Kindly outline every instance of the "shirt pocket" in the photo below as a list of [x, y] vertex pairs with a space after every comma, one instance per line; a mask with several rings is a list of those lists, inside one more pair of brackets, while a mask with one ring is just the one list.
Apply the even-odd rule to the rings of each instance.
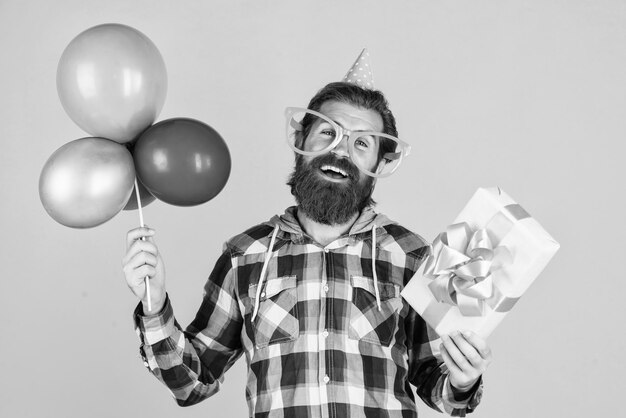
[[[299, 325], [297, 305], [297, 278], [295, 275], [276, 278], [269, 278], [263, 282], [257, 315], [253, 323], [255, 343], [257, 348], [262, 348], [272, 344], [296, 340], [299, 334]], [[249, 295], [253, 307], [256, 299], [257, 283], [249, 286]]]
[[380, 312], [377, 303], [373, 278], [358, 276], [351, 276], [352, 294], [352, 302], [350, 306], [350, 320], [348, 334], [350, 339], [360, 340], [388, 347], [398, 327], [398, 317], [399, 311], [402, 307], [402, 301], [400, 295], [400, 286], [392, 283], [378, 281], [379, 292], [381, 307]]

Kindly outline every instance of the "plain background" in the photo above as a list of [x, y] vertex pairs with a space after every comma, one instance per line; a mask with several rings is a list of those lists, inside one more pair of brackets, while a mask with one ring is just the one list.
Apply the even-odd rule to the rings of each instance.
[[[102, 226], [82, 231], [61, 226], [47, 215], [38, 197], [38, 178], [45, 161], [59, 146], [86, 135], [66, 116], [56, 93], [55, 77], [58, 58], [73, 36], [100, 23], [122, 23], [136, 28], [152, 39], [162, 53], [168, 69], [169, 92], [160, 118], [193, 117], [212, 125], [227, 141], [233, 160], [231, 178], [221, 194], [204, 205], [187, 209], [156, 202], [144, 209], [146, 223], [155, 228], [168, 273], [168, 286], [179, 322], [189, 324], [201, 300], [202, 287], [227, 238], [282, 211], [293, 202], [285, 182], [294, 160], [284, 140], [283, 111], [286, 106], [303, 106], [323, 84], [341, 79], [363, 47], [369, 48], [377, 87], [384, 91], [398, 120], [399, 136], [413, 145], [413, 152], [393, 177], [378, 182], [375, 194], [379, 210], [430, 240], [454, 218], [477, 187], [498, 185], [525, 207], [561, 244], [560, 251], [489, 340], [496, 357], [485, 377], [485, 395], [475, 417], [609, 417], [623, 410], [626, 340], [624, 333], [624, 167], [626, 123], [626, 1], [268, 1], [34, 1], [0, 0], [0, 188], [1, 192], [0, 241], [0, 417], [171, 417], [246, 416], [244, 359], [229, 372], [221, 392], [203, 403], [183, 410], [143, 367], [130, 315], [137, 302], [126, 287], [121, 270], [126, 231], [138, 225], [138, 212], [123, 212]], [[419, 403], [421, 417], [440, 416]]]

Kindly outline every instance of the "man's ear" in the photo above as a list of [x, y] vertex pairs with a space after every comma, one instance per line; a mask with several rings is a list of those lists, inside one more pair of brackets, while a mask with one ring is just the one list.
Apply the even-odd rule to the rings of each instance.
[[385, 158], [381, 158], [376, 168], [375, 174], [379, 174], [383, 171], [385, 164], [386, 166], [386, 161]]
[[296, 131], [295, 134], [295, 146], [299, 149], [303, 149], [304, 141], [303, 131]]

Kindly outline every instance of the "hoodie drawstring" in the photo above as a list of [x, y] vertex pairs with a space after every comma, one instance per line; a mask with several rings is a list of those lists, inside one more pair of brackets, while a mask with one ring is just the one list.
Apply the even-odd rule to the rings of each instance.
[[277, 224], [274, 229], [269, 246], [266, 253], [264, 262], [258, 283], [257, 288], [254, 308], [252, 318], [251, 320], [254, 321], [258, 312], [259, 307], [260, 303], [260, 295], [268, 264], [271, 258], [272, 252], [277, 234], [279, 230], [279, 225]]
[[376, 226], [375, 223], [372, 227], [372, 268], [374, 283], [375, 293], [378, 311], [381, 311], [381, 306], [380, 295], [378, 286], [378, 282], [376, 270]]

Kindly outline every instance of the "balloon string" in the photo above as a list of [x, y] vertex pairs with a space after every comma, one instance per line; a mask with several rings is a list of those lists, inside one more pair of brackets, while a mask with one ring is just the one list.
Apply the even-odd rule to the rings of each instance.
[[[140, 227], [144, 228], [144, 222], [141, 201], [137, 179], [135, 176], [135, 189], [140, 221]], [[151, 310], [151, 299], [149, 281], [149, 277], [147, 276], [143, 279], [146, 287], [146, 292], [148, 308], [149, 313]], [[143, 236], [141, 240], [146, 240]]]

